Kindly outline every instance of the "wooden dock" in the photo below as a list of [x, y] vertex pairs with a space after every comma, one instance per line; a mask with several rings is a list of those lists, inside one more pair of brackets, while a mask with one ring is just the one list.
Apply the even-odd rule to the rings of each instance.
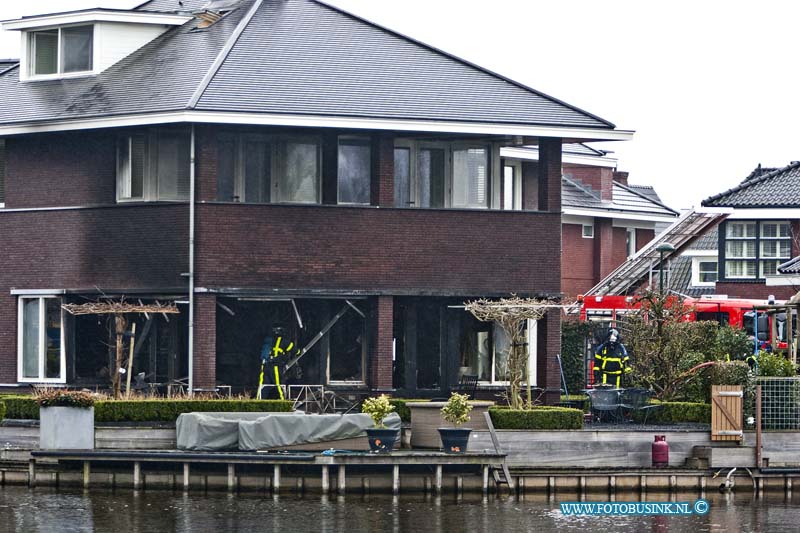
[[[348, 471], [355, 470], [362, 492], [390, 489], [396, 495], [402, 488], [442, 494], [448, 477], [455, 491], [479, 487], [485, 494], [490, 488], [490, 469], [501, 466], [505, 459], [505, 454], [485, 453], [448, 454], [436, 451], [399, 451], [386, 454], [340, 451], [331, 453], [291, 452], [287, 453], [235, 452], [208, 452], [119, 450], [69, 451], [40, 450], [31, 452], [27, 477], [29, 486], [74, 482], [79, 474], [79, 484], [86, 488], [98, 486], [130, 486], [135, 489], [146, 489], [148, 476], [159, 478], [158, 486], [166, 484], [183, 490], [221, 488], [212, 478], [220, 478], [219, 469], [224, 467], [224, 487], [232, 491], [255, 487], [277, 493], [284, 488], [284, 471], [291, 469], [295, 488], [344, 493], [348, 490]], [[403, 483], [407, 479], [413, 479], [414, 483]]]

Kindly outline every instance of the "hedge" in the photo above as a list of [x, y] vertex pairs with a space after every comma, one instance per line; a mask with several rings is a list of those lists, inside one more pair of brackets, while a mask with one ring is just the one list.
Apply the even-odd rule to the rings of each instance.
[[[711, 419], [711, 405], [706, 403], [680, 402], [659, 402], [655, 401], [651, 403], [661, 406], [655, 409], [649, 409], [647, 415], [647, 423], [659, 424], [694, 423], [710, 423]], [[644, 419], [645, 413], [639, 411], [634, 414], [634, 420], [640, 421]]]
[[[103, 400], [95, 403], [95, 422], [134, 422], [145, 421], [174, 422], [180, 414], [190, 412], [290, 412], [293, 407], [292, 401], [276, 400], [187, 400], [156, 399], [152, 400]], [[39, 419], [39, 407], [33, 396], [12, 396], [1, 398], [7, 408], [7, 419]]]
[[552, 429], [556, 430], [571, 429], [583, 429], [584, 414], [582, 410], [578, 409], [548, 406], [538, 406], [528, 410], [514, 410], [502, 407], [490, 407], [489, 412], [495, 429], [516, 429], [537, 430]]
[[1, 401], [0, 402], [0, 420], [4, 419], [5, 417], [6, 412], [6, 408], [5, 404]]

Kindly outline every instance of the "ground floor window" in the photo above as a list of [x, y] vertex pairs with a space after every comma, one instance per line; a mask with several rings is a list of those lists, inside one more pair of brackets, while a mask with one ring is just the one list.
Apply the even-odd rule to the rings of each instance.
[[[479, 381], [492, 384], [504, 384], [509, 382], [509, 356], [511, 352], [511, 341], [505, 330], [498, 325], [491, 323], [480, 322], [468, 315], [462, 322], [462, 336], [461, 336], [459, 377], [463, 375], [477, 375]], [[529, 367], [531, 383], [535, 383], [536, 349], [536, 321], [529, 321], [526, 327], [526, 336], [529, 359]]]
[[18, 328], [18, 380], [24, 382], [47, 382], [60, 383], [66, 381], [63, 324], [63, 315], [60, 298], [47, 296], [19, 297]]

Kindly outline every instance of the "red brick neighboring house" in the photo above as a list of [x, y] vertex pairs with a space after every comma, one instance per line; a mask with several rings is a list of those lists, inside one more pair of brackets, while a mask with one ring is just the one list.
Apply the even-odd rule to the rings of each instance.
[[[788, 299], [797, 292], [796, 284], [791, 275], [783, 276], [778, 271], [779, 266], [800, 254], [800, 162], [794, 162], [782, 168], [768, 169], [758, 167], [737, 186], [703, 201], [702, 206], [733, 208], [733, 213], [719, 225], [718, 240], [718, 276], [714, 292], [732, 297], [765, 299], [772, 295], [779, 299]], [[791, 274], [791, 262], [786, 268], [787, 274]]]
[[[562, 153], [562, 240], [561, 279], [562, 291], [567, 298], [573, 299], [580, 294], [584, 294], [641, 248], [654, 237], [656, 224], [669, 225], [679, 214], [662, 203], [652, 186], [628, 185], [628, 173], [616, 171], [617, 161], [606, 153], [583, 144], [565, 144]], [[509, 177], [520, 167], [524, 177], [528, 165], [539, 156], [535, 148], [506, 148], [501, 150], [504, 168], [504, 192], [508, 190]], [[514, 205], [509, 196], [505, 194], [503, 206]]]
[[[152, 0], [133, 10], [88, 10], [8, 21], [4, 28], [23, 32], [23, 61], [0, 72], [0, 321], [0, 385], [9, 388], [41, 383], [94, 386], [107, 384], [112, 367], [107, 321], [94, 316], [71, 317], [59, 305], [108, 297], [176, 302], [181, 312], [177, 317], [139, 317], [134, 371], [153, 384], [188, 378], [195, 389], [223, 384], [252, 393], [258, 381], [262, 343], [274, 326], [284, 326], [294, 343], [309, 350], [287, 377], [289, 382], [353, 390], [394, 390], [399, 394], [440, 395], [466, 374], [477, 374], [483, 387], [502, 384], [507, 341], [496, 328], [475, 320], [459, 307], [466, 299], [509, 295], [558, 297], [561, 293], [561, 142], [628, 139], [631, 134], [598, 117], [457, 58], [315, 0], [246, 0], [220, 3], [218, 12], [201, 11], [206, 0], [184, 0], [178, 13], [172, 1]], [[557, 401], [559, 385], [560, 315], [552, 313], [529, 327], [532, 381]], [[501, 146], [537, 145], [538, 162], [527, 164], [520, 211], [503, 210]]]

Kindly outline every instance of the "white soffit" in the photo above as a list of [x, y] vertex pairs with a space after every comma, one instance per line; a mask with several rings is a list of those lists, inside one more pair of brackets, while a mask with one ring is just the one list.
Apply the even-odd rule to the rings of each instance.
[[[562, 163], [590, 166], [613, 168], [617, 168], [617, 159], [606, 157], [581, 155], [562, 152]], [[539, 161], [539, 153], [536, 148], [502, 147], [500, 151], [500, 156], [504, 158], [509, 158], [534, 161]]]
[[728, 218], [731, 219], [776, 219], [780, 220], [791, 219], [796, 219], [800, 218], [800, 208], [759, 208], [747, 209], [735, 208]]
[[28, 17], [0, 22], [1, 29], [10, 31], [17, 30], [25, 30], [82, 23], [101, 22], [114, 22], [179, 26], [194, 18], [188, 15], [176, 15], [176, 14], [105, 10], [89, 10], [72, 12], [49, 14]]

